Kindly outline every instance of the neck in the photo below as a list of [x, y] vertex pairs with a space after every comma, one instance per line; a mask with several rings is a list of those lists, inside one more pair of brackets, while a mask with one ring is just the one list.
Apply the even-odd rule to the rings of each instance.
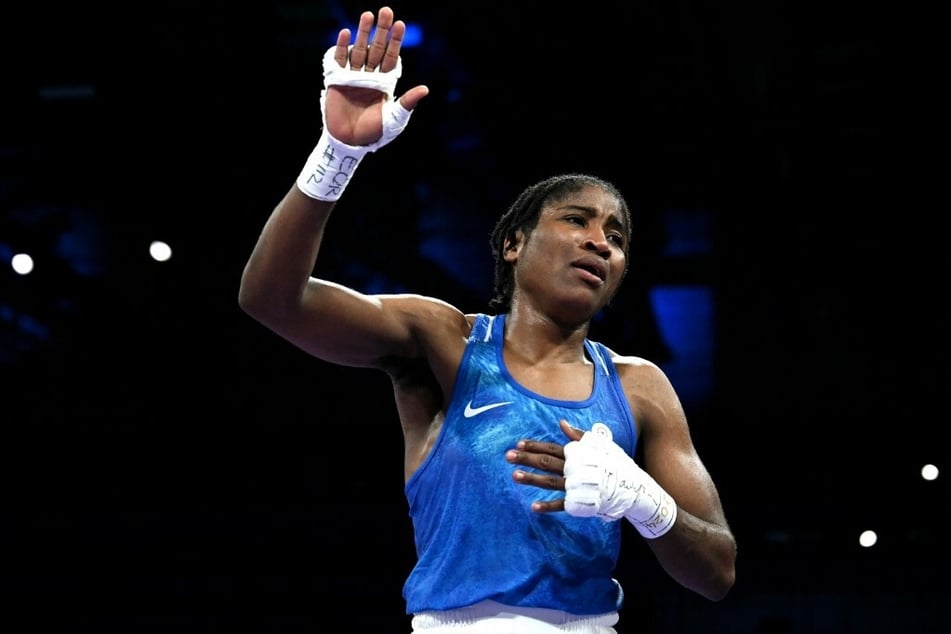
[[513, 307], [505, 319], [505, 345], [506, 349], [524, 359], [534, 361], [548, 360], [564, 363], [585, 362], [584, 342], [588, 332], [589, 324], [588, 320], [573, 326], [558, 323], [548, 315], [536, 311]]

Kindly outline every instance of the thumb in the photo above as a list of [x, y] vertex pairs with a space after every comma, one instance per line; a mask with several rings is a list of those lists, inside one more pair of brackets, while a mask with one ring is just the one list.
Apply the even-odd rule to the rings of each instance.
[[408, 90], [401, 96], [399, 100], [402, 106], [408, 110], [413, 110], [422, 98], [428, 95], [429, 91], [428, 87], [424, 85], [418, 85]]
[[577, 441], [581, 439], [585, 432], [582, 430], [571, 426], [566, 420], [562, 419], [559, 423], [564, 434], [572, 441]]

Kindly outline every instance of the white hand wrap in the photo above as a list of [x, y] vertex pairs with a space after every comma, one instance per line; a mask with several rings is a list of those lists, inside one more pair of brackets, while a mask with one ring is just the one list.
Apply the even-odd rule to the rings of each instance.
[[[370, 71], [352, 69], [347, 66], [340, 66], [335, 59], [336, 46], [332, 46], [326, 51], [322, 61], [324, 82], [325, 87], [337, 85], [366, 88], [377, 90], [385, 94], [388, 100], [393, 100], [397, 82], [402, 72], [401, 58], [397, 59], [396, 67], [385, 73], [378, 70]], [[348, 60], [353, 48], [352, 44], [348, 50]]]
[[564, 473], [566, 480], [565, 510], [571, 515], [579, 517], [599, 517], [605, 521], [614, 521], [622, 517], [627, 518], [644, 538], [654, 539], [668, 532], [676, 520], [677, 506], [669, 494], [611, 439], [610, 429], [598, 422], [590, 432], [585, 433], [581, 440], [569, 442], [565, 447], [565, 460]]
[[[297, 179], [297, 186], [304, 193], [312, 198], [327, 201], [335, 201], [339, 199], [358, 165], [365, 155], [382, 147], [398, 136], [405, 128], [412, 113], [394, 98], [396, 84], [402, 72], [402, 65], [399, 57], [394, 69], [388, 72], [356, 70], [339, 66], [334, 57], [335, 47], [331, 47], [324, 55], [323, 66], [325, 89], [321, 92], [320, 101], [323, 128], [321, 136]], [[343, 143], [332, 136], [327, 130], [326, 115], [326, 88], [330, 86], [358, 87], [378, 90], [386, 96], [383, 105], [382, 137], [374, 143], [363, 146], [354, 146]]]

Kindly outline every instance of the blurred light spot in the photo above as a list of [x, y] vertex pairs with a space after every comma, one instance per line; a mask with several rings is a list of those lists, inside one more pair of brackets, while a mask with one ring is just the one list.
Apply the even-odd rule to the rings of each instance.
[[859, 544], [864, 547], [871, 547], [877, 543], [877, 534], [871, 530], [867, 530], [862, 532], [859, 538]]
[[415, 24], [407, 23], [404, 37], [402, 47], [409, 48], [421, 45], [423, 40], [423, 30], [421, 26]]
[[151, 243], [149, 251], [154, 260], [161, 262], [169, 260], [172, 255], [172, 251], [169, 245], [162, 241], [157, 240]]
[[921, 472], [922, 477], [926, 480], [932, 481], [937, 479], [939, 472], [938, 468], [934, 465], [930, 464], [927, 464], [922, 467]]
[[14, 255], [11, 261], [12, 268], [19, 274], [24, 275], [28, 274], [33, 271], [34, 264], [33, 259], [27, 254], [23, 253], [19, 253]]

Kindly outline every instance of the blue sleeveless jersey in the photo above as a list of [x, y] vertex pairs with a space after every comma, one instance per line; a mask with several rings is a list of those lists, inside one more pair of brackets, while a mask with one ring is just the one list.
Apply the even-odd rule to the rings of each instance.
[[564, 491], [550, 491], [516, 483], [511, 476], [516, 467], [505, 460], [505, 453], [523, 438], [561, 443], [568, 442], [559, 426], [560, 418], [587, 432], [598, 421], [610, 427], [615, 441], [632, 457], [637, 440], [633, 416], [606, 347], [586, 339], [585, 349], [594, 366], [594, 389], [587, 400], [567, 401], [546, 398], [519, 385], [506, 370], [502, 355], [505, 315], [478, 315], [465, 348], [444, 423], [430, 455], [406, 484], [405, 491], [414, 528], [417, 562], [402, 588], [407, 613], [460, 608], [488, 599], [509, 605], [553, 609], [581, 615], [609, 613], [620, 608], [622, 592], [612, 577], [619, 556], [622, 522], [605, 522], [597, 518], [575, 518], [564, 512], [545, 514], [531, 511], [532, 501], [564, 497]]

